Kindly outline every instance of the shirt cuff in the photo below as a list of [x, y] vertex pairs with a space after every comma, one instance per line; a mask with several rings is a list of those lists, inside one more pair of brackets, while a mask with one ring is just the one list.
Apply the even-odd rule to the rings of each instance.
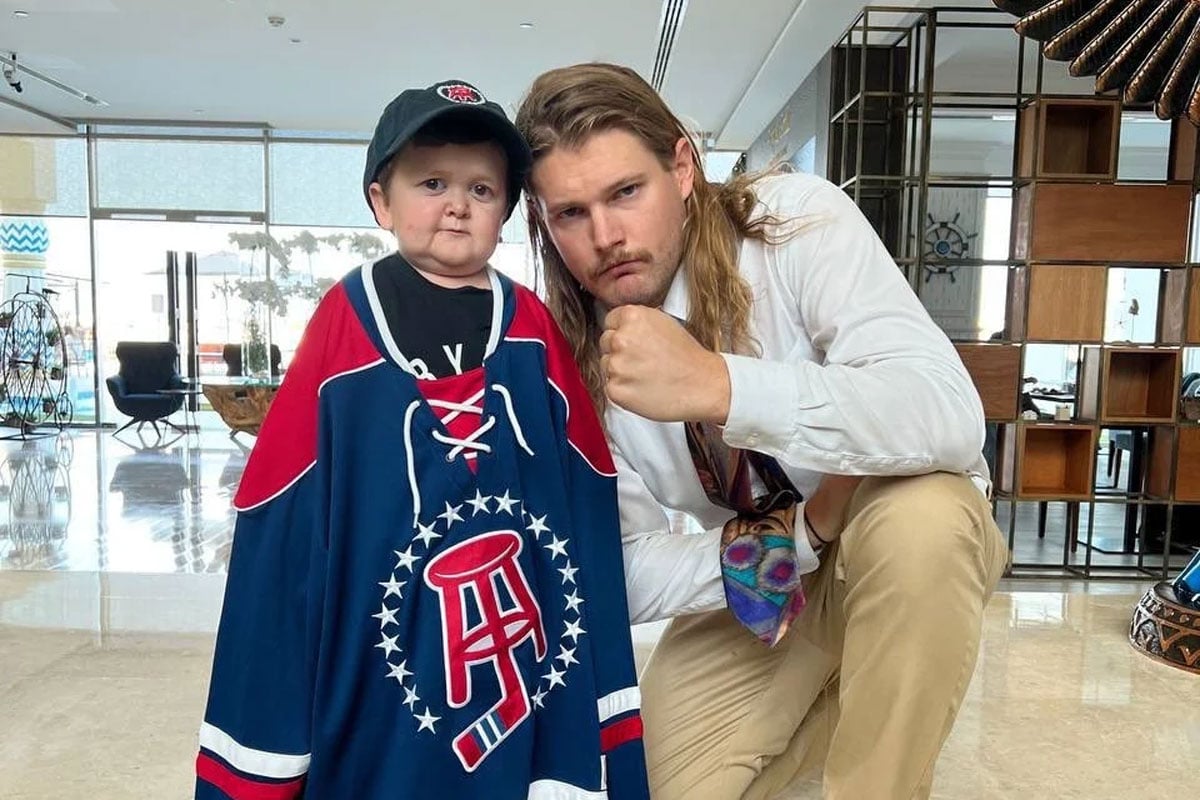
[[804, 519], [804, 510], [806, 503], [802, 502], [797, 504], [794, 522], [795, 555], [798, 574], [803, 575], [815, 572], [820, 566], [820, 560], [809, 540]]
[[756, 450], [774, 455], [786, 449], [793, 435], [794, 415], [788, 410], [793, 406], [789, 398], [791, 381], [786, 379], [781, 383], [778, 364], [755, 358], [722, 353], [727, 367], [730, 384], [730, 406], [723, 432], [724, 442], [733, 447]]

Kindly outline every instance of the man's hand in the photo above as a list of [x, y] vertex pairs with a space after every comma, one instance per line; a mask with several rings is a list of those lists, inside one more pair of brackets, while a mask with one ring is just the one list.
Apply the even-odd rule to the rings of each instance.
[[728, 415], [731, 391], [728, 370], [722, 357], [706, 349], [690, 335], [681, 323], [661, 311], [642, 306], [624, 306], [611, 311], [604, 320], [605, 329], [600, 339], [601, 367], [606, 379], [606, 394], [612, 402], [629, 411], [656, 421], [699, 421], [724, 424]]

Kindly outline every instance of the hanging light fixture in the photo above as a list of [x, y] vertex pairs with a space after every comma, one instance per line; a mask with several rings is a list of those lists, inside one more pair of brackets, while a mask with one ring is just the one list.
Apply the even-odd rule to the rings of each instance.
[[[23, 91], [18, 86], [20, 82], [20, 76], [25, 75], [75, 98], [94, 106], [107, 106], [108, 103], [93, 96], [88, 93], [62, 82], [39, 71], [30, 68], [24, 63], [18, 64], [18, 58], [15, 52], [8, 53], [0, 52], [0, 66], [10, 86], [17, 92]], [[10, 74], [14, 80], [8, 80]]]

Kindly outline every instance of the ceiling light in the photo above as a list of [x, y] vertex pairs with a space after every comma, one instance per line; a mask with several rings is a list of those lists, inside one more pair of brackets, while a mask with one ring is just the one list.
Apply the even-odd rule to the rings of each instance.
[[13, 16], [19, 18], [25, 18], [29, 17], [29, 12], [24, 10], [13, 10]]
[[299, 38], [292, 38], [289, 40], [291, 44], [300, 44], [303, 40]]
[[523, 22], [519, 24], [519, 28], [526, 30], [530, 30], [534, 28], [534, 23], [530, 22]]

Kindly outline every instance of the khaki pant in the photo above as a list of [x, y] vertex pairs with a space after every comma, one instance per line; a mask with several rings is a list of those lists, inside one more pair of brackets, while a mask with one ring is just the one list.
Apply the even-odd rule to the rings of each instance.
[[855, 493], [843, 537], [823, 554], [822, 567], [806, 579], [807, 606], [779, 646], [768, 650], [724, 611], [680, 617], [672, 622], [652, 655], [642, 679], [643, 713], [649, 773], [653, 800], [770, 800], [801, 774], [824, 767], [824, 797], [833, 800], [905, 800], [928, 797], [936, 758], [951, 728], [975, 667], [984, 607], [1008, 563], [1007, 548], [984, 497], [965, 477], [941, 473], [911, 478], [868, 478]]

